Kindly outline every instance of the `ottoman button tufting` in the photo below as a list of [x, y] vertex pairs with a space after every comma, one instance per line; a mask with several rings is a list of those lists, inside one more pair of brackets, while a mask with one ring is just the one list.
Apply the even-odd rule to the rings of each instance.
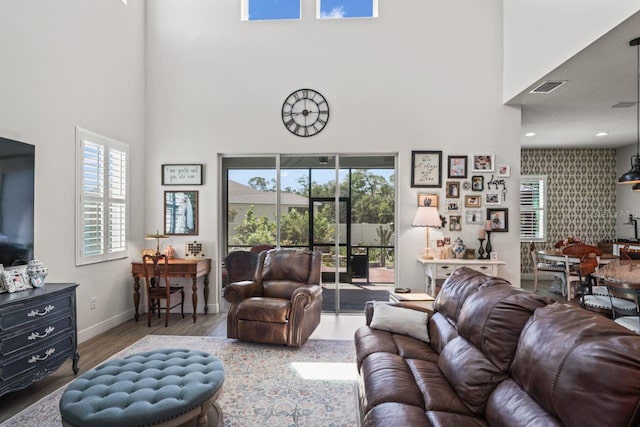
[[87, 426], [96, 427], [116, 425], [120, 427], [152, 425], [176, 426], [197, 418], [198, 425], [222, 425], [222, 412], [215, 402], [221, 391], [224, 380], [224, 367], [219, 359], [205, 352], [185, 349], [164, 349], [130, 355], [126, 358], [109, 361], [85, 373], [71, 383], [63, 393], [59, 406], [64, 426]]

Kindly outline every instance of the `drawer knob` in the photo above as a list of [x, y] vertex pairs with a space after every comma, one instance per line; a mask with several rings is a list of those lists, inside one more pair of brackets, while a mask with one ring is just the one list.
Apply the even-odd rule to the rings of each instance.
[[55, 329], [56, 328], [52, 326], [48, 326], [50, 327], [47, 327], [42, 335], [38, 332], [34, 332], [29, 335], [27, 339], [30, 340], [34, 340], [44, 338], [51, 334]]
[[480, 269], [485, 270], [486, 270], [490, 267], [485, 266], [481, 266]]
[[37, 362], [46, 360], [48, 357], [55, 353], [55, 348], [50, 348], [45, 351], [45, 355], [44, 356], [36, 355], [38, 354], [31, 356], [31, 357], [28, 361], [28, 363], [32, 364]]
[[56, 308], [52, 305], [48, 305], [41, 311], [33, 310], [26, 315], [29, 317], [43, 316], [54, 310]]
[[444, 270], [446, 270], [450, 268], [449, 266], [445, 265], [444, 264], [441, 268]]

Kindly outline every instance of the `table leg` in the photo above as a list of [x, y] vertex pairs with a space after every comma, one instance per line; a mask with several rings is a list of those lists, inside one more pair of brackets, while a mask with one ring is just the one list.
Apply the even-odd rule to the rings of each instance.
[[139, 317], [139, 307], [140, 295], [139, 291], [140, 287], [140, 280], [138, 276], [134, 277], [134, 299], [135, 313], [134, 317], [136, 322], [138, 321]]
[[197, 316], [196, 310], [197, 304], [197, 288], [198, 290], [197, 283], [197, 277], [194, 276], [192, 280], [192, 293], [193, 313], [193, 320], [195, 324]]
[[207, 273], [204, 277], [204, 286], [203, 290], [204, 298], [204, 313], [208, 315], [208, 306], [209, 286], [209, 276]]

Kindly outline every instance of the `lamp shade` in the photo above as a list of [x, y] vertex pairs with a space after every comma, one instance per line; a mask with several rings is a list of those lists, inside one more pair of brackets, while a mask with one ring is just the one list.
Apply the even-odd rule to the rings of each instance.
[[636, 134], [637, 150], [636, 155], [631, 157], [631, 169], [618, 178], [618, 184], [631, 184], [635, 185], [640, 183], [640, 38], [635, 38], [629, 42], [629, 45], [636, 48], [637, 63], [635, 76], [637, 93], [636, 104], [636, 124], [637, 136]]
[[420, 227], [442, 227], [442, 222], [440, 216], [436, 207], [425, 207], [421, 206], [420, 208], [419, 206], [411, 226]]

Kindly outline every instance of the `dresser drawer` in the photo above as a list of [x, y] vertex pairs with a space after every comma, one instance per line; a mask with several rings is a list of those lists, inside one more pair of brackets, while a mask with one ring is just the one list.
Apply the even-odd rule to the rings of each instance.
[[59, 335], [73, 330], [74, 325], [72, 316], [69, 314], [49, 319], [43, 319], [39, 322], [31, 324], [26, 328], [17, 333], [0, 335], [0, 355], [5, 356], [11, 355], [13, 352], [20, 351], [29, 347], [39, 345], [44, 342], [49, 342], [55, 339]]
[[44, 342], [37, 346], [33, 347], [27, 351], [17, 353], [14, 357], [9, 357], [3, 358], [0, 367], [0, 381], [4, 382], [10, 381], [16, 377], [35, 371], [37, 372], [45, 370], [53, 364], [57, 364], [61, 358], [64, 359], [74, 356], [76, 343], [75, 338], [73, 333], [68, 333], [48, 342]]
[[73, 294], [69, 294], [58, 295], [56, 298], [52, 298], [45, 301], [37, 300], [26, 301], [24, 303], [12, 305], [0, 311], [0, 331], [8, 331], [15, 328], [19, 328], [33, 322], [40, 322], [50, 318], [59, 316], [63, 313], [70, 313], [74, 307]]
[[[458, 264], [436, 264], [436, 279], [446, 279], [457, 269], [463, 267], [462, 265]], [[463, 266], [483, 273], [492, 276], [496, 275], [494, 265], [480, 264], [466, 264]]]

